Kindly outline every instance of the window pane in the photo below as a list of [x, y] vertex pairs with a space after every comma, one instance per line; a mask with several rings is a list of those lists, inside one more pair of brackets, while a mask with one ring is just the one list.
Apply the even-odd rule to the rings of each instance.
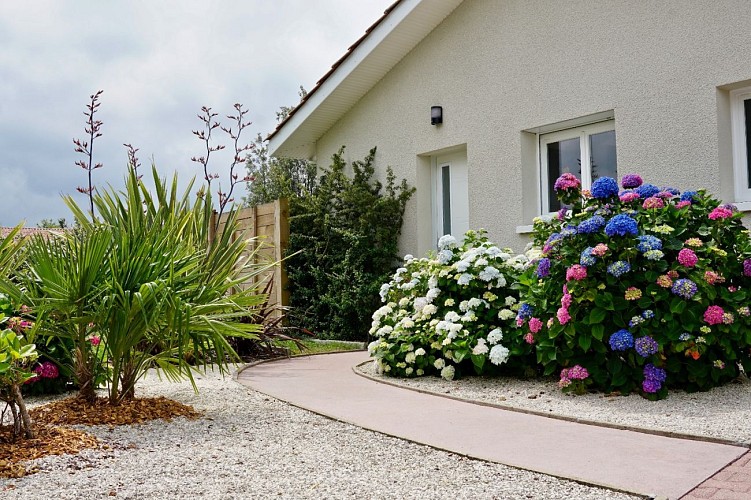
[[615, 130], [594, 134], [590, 136], [591, 166], [591, 177], [593, 181], [598, 178], [606, 176], [617, 179], [616, 141]]
[[574, 138], [556, 142], [548, 143], [547, 148], [548, 182], [549, 211], [558, 211], [561, 207], [553, 188], [556, 180], [564, 173], [573, 173], [577, 178], [581, 179], [581, 151], [579, 138]]
[[747, 188], [751, 188], [751, 116], [751, 99], [744, 100], [745, 128], [746, 150], [746, 164], [748, 184]]
[[446, 165], [441, 168], [442, 184], [442, 211], [443, 235], [451, 234], [451, 224], [450, 193], [450, 166]]

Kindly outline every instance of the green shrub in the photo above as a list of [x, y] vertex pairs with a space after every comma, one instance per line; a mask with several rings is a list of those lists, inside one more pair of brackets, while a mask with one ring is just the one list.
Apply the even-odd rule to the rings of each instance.
[[379, 182], [373, 182], [375, 147], [364, 160], [351, 163], [353, 178], [346, 176], [342, 149], [332, 159], [332, 165], [323, 171], [316, 188], [311, 192], [291, 202], [290, 237], [287, 265], [289, 281], [290, 301], [293, 311], [291, 318], [295, 325], [313, 331], [321, 337], [342, 340], [365, 340], [372, 311], [378, 306], [380, 285], [387, 280], [397, 261], [398, 243], [405, 206], [414, 189], [407, 186], [406, 181], [396, 186], [394, 174], [389, 167], [385, 187]]
[[[725, 206], [704, 191], [680, 193], [676, 190], [643, 184], [639, 175], [625, 175], [621, 193], [615, 179], [601, 178], [594, 182], [591, 193], [582, 193], [577, 178], [563, 176], [555, 185], [560, 199], [572, 207], [549, 222], [535, 221], [535, 240], [541, 247], [541, 258], [520, 278], [527, 314], [518, 316], [521, 324], [528, 325], [531, 317], [545, 325], [534, 335], [537, 359], [547, 375], [581, 364], [589, 375], [588, 383], [598, 390], [628, 392], [638, 390], [651, 399], [666, 397], [668, 387], [703, 391], [739, 376], [739, 366], [751, 371], [751, 332], [749, 318], [750, 283], [749, 236], [741, 222], [742, 215], [730, 205]], [[562, 380], [562, 387], [572, 380]]]
[[533, 365], [535, 359], [530, 359], [531, 347], [522, 337], [514, 322], [519, 306], [519, 295], [514, 286], [528, 259], [523, 255], [511, 256], [511, 249], [501, 249], [489, 242], [483, 231], [468, 231], [460, 245], [453, 236], [447, 235], [439, 240], [439, 252], [426, 258], [406, 257], [404, 267], [398, 268], [392, 280], [381, 287], [381, 298], [386, 304], [374, 312], [370, 334], [377, 338], [369, 345], [370, 354], [377, 360], [379, 371], [395, 376], [410, 377], [437, 373], [448, 379], [469, 371], [479, 374], [497, 373], [503, 364], [511, 370], [523, 370]]

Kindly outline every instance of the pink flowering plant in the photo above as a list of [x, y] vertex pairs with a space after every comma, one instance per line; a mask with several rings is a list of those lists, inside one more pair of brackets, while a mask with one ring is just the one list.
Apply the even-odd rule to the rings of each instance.
[[516, 327], [519, 304], [519, 292], [513, 288], [530, 259], [523, 255], [513, 255], [509, 249], [502, 249], [489, 242], [483, 231], [468, 231], [461, 242], [449, 234], [440, 238], [438, 252], [423, 258], [405, 257], [404, 265], [397, 270], [390, 282], [383, 285], [380, 292], [384, 305], [374, 312], [370, 335], [374, 338], [368, 348], [380, 371], [393, 376], [413, 377], [431, 374], [439, 375], [449, 380], [469, 372], [484, 374], [529, 367], [533, 363], [531, 343], [525, 340]]
[[[561, 388], [575, 384], [579, 391], [585, 384], [602, 391], [639, 392], [651, 399], [665, 398], [669, 386], [689, 390], [705, 390], [737, 378], [742, 366], [748, 374], [751, 370], [751, 333], [748, 304], [751, 297], [751, 257], [748, 234], [741, 222], [742, 215], [731, 205], [724, 205], [703, 190], [681, 192], [673, 188], [658, 188], [634, 174], [624, 176], [619, 184], [615, 179], [604, 177], [595, 180], [589, 193], [581, 191], [579, 183], [568, 174], [555, 183], [560, 199], [569, 206], [548, 221], [535, 221], [534, 244], [541, 252], [520, 278], [522, 304], [519, 310], [519, 325], [534, 344], [537, 360], [545, 375], [561, 374]], [[571, 376], [572, 370], [578, 375], [582, 369], [588, 376], [581, 379]]]

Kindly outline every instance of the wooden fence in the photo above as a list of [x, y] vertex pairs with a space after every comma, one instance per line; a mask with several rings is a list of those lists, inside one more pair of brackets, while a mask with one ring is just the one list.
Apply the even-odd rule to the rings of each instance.
[[[280, 262], [283, 257], [289, 241], [289, 209], [288, 200], [280, 199], [270, 203], [237, 210], [237, 229], [233, 235], [233, 239], [257, 237], [257, 241], [248, 248], [246, 258], [257, 248], [256, 263], [261, 264], [272, 262]], [[269, 305], [287, 306], [289, 302], [289, 295], [287, 289], [287, 278], [284, 264], [280, 263], [259, 276], [249, 276], [242, 286], [246, 288], [260, 285], [261, 290], [269, 280], [273, 280]], [[222, 232], [228, 215], [224, 213], [219, 221], [218, 232]], [[216, 220], [218, 214], [214, 211], [211, 227], [217, 227]]]

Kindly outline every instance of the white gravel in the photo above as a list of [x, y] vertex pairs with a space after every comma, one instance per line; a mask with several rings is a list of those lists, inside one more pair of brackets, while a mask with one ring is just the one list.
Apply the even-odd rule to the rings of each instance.
[[48, 457], [34, 461], [40, 472], [20, 479], [0, 479], [0, 495], [3, 499], [158, 498], [348, 498], [367, 499], [374, 498], [571, 499], [626, 499], [635, 497], [540, 474], [470, 459], [371, 432], [299, 409], [260, 394], [214, 372], [197, 380], [200, 392], [197, 396], [188, 383], [172, 384], [157, 379], [152, 372], [138, 387], [137, 396], [167, 396], [205, 412], [205, 416], [195, 421], [180, 418], [171, 422], [155, 421], [141, 425], [117, 427], [97, 426], [82, 428], [99, 438], [109, 449], [87, 450], [76, 456]]
[[356, 368], [358, 372], [381, 381], [405, 387], [456, 398], [481, 402], [508, 408], [524, 410], [546, 415], [560, 416], [581, 421], [593, 422], [679, 435], [700, 437], [746, 445], [751, 445], [751, 382], [746, 376], [727, 385], [704, 392], [689, 393], [672, 390], [665, 400], [649, 401], [636, 394], [625, 396], [606, 396], [601, 393], [591, 393], [580, 396], [562, 393], [554, 381], [520, 380], [512, 378], [466, 377], [459, 380], [448, 381], [438, 377], [425, 377], [406, 379], [399, 379], [376, 374], [374, 363], [369, 362]]

